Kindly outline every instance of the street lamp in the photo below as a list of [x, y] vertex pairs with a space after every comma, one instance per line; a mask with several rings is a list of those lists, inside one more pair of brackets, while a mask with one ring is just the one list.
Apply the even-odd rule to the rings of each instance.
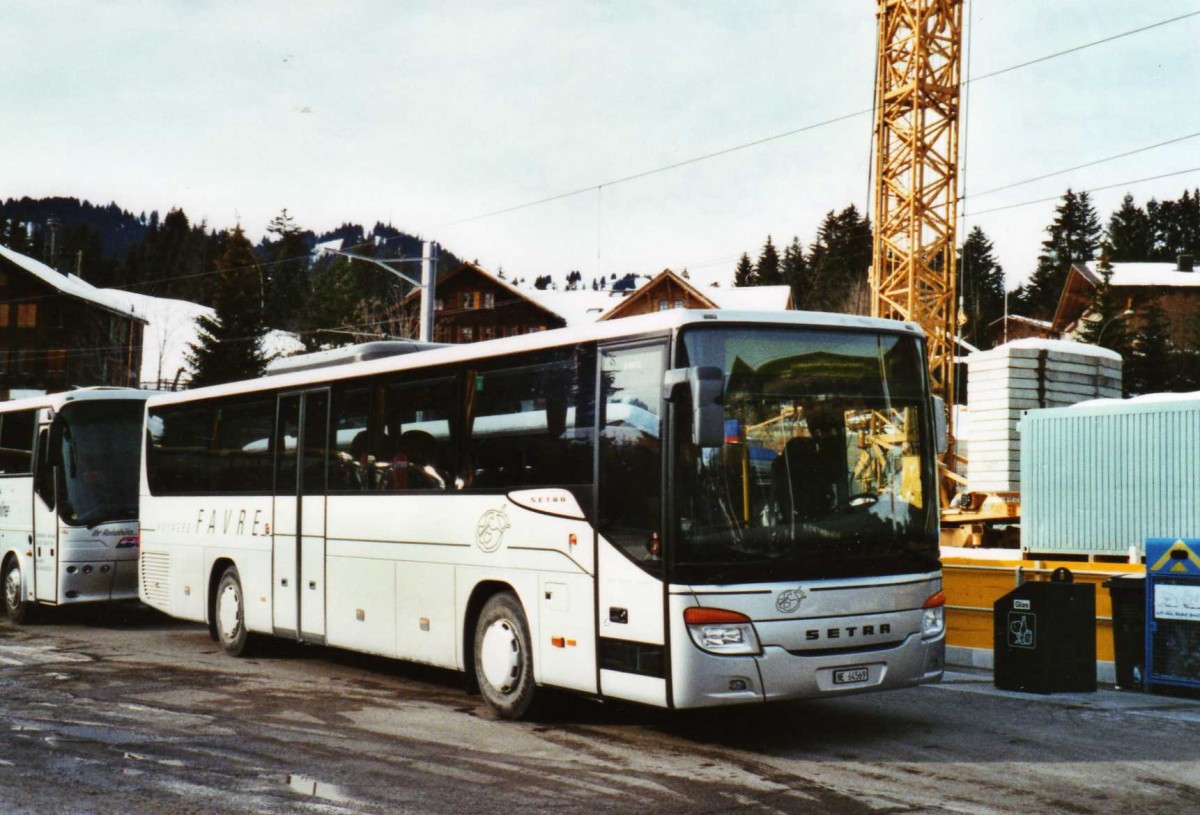
[[[423, 245], [422, 258], [404, 258], [376, 259], [326, 247], [321, 251], [343, 256], [352, 260], [362, 260], [380, 267], [404, 281], [418, 288], [421, 292], [420, 305], [419, 342], [431, 342], [433, 333], [433, 298], [436, 282], [437, 244], [427, 241]], [[420, 281], [388, 265], [390, 263], [421, 263], [422, 273]]]
[[1116, 321], [1125, 317], [1130, 316], [1134, 313], [1133, 309], [1127, 307], [1127, 309], [1109, 319], [1102, 327], [1098, 334], [1094, 344], [1099, 346], [1105, 331], [1108, 327]]

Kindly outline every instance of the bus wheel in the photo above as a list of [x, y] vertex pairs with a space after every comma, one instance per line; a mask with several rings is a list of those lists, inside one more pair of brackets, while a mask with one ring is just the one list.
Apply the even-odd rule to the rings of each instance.
[[22, 577], [19, 563], [14, 558], [3, 571], [3, 586], [4, 610], [10, 622], [17, 625], [28, 623], [32, 621], [34, 616], [34, 605], [25, 599], [23, 592]]
[[518, 600], [513, 594], [506, 592], [492, 596], [483, 607], [476, 628], [474, 642], [474, 666], [480, 691], [488, 705], [503, 719], [519, 719], [527, 712], [533, 699], [535, 688], [532, 666], [532, 651], [528, 626], [525, 615]]
[[235, 657], [245, 655], [249, 639], [244, 620], [244, 597], [238, 572], [235, 566], [229, 566], [220, 579], [215, 600], [215, 612], [216, 628], [220, 645], [227, 654]]

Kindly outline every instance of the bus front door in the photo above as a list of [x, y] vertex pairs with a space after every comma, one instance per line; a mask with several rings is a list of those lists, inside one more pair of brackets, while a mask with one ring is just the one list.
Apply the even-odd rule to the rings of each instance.
[[662, 385], [667, 353], [665, 342], [602, 348], [599, 406], [599, 479], [597, 499], [598, 655], [600, 685], [603, 695], [662, 706], [667, 704], [667, 650], [661, 553], [662, 481]]
[[322, 644], [326, 636], [325, 593], [326, 453], [329, 429], [329, 390], [322, 389], [279, 396], [277, 405], [275, 494], [272, 529], [273, 541], [273, 626], [277, 634]]
[[33, 554], [34, 574], [26, 578], [26, 588], [36, 585], [36, 598], [40, 601], [58, 603], [59, 524], [57, 513], [57, 476], [50, 444], [50, 425], [43, 425], [38, 431], [32, 504], [32, 524], [30, 530], [30, 548]]

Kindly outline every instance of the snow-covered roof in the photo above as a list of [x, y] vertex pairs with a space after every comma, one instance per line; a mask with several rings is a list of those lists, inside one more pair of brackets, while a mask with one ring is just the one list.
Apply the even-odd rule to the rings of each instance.
[[786, 310], [791, 291], [790, 287], [786, 285], [735, 287], [692, 287], [723, 309], [750, 311], [765, 311]]
[[186, 369], [182, 379], [187, 380], [185, 355], [188, 351], [188, 345], [196, 341], [196, 320], [201, 316], [210, 316], [214, 313], [210, 308], [191, 302], [158, 297], [116, 289], [104, 289], [106, 297], [124, 302], [144, 316], [147, 322], [143, 332], [141, 378], [143, 382], [173, 381], [180, 368]]
[[1122, 359], [1120, 354], [1112, 350], [1087, 343], [1039, 338], [1023, 338], [1006, 343], [985, 351], [970, 355], [967, 361], [970, 363], [1005, 356], [1008, 351], [1021, 349], [1065, 353], [1083, 356], [1090, 356], [1118, 361]]
[[1102, 398], [1083, 401], [1070, 406], [1069, 409], [1125, 405], [1139, 406], [1144, 405], [1189, 403], [1200, 404], [1200, 392], [1187, 392], [1185, 393], [1153, 393], [1136, 396], [1127, 399], [1109, 398]]
[[[1111, 263], [1112, 271], [1110, 285], [1116, 287], [1133, 287], [1150, 286], [1173, 287], [1200, 287], [1200, 272], [1195, 271], [1189, 272], [1179, 270], [1176, 262], [1122, 262]], [[1081, 264], [1093, 282], [1101, 281], [1101, 276], [1097, 261], [1091, 261]]]
[[992, 321], [988, 326], [993, 326], [1005, 321], [1025, 323], [1043, 329], [1049, 330], [1053, 328], [1053, 323], [1049, 321], [1039, 319], [1022, 315], [1013, 314], [1009, 314]]
[[589, 288], [571, 291], [565, 290], [543, 290], [518, 288], [518, 290], [525, 296], [562, 317], [569, 327], [596, 321], [607, 311], [625, 299], [629, 292], [594, 291]]
[[61, 273], [41, 261], [16, 252], [4, 246], [0, 246], [0, 256], [6, 259], [63, 294], [92, 303], [109, 310], [144, 322], [146, 318], [135, 310], [128, 301], [109, 295], [110, 290], [99, 289], [75, 275]]
[[[651, 281], [648, 277], [638, 275], [634, 287], [618, 291], [584, 288], [577, 290], [541, 290], [520, 288], [521, 293], [563, 317], [569, 327], [596, 321]], [[722, 309], [745, 311], [786, 311], [791, 289], [785, 285], [779, 286], [735, 287], [692, 287]]]
[[[116, 289], [99, 290], [106, 296], [136, 310], [145, 320], [140, 380], [148, 385], [158, 382], [174, 382], [178, 374], [181, 383], [187, 383], [191, 377], [186, 358], [198, 336], [196, 320], [203, 316], [213, 317], [213, 309], [193, 302], [157, 297]], [[293, 333], [273, 330], [263, 339], [263, 352], [269, 358], [294, 354], [304, 350], [303, 344]]]

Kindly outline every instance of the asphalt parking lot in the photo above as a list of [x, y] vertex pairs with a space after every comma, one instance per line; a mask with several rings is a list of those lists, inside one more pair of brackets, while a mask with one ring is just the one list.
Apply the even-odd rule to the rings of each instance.
[[0, 740], [0, 810], [11, 813], [363, 812], [368, 813], [613, 812], [1022, 813], [1200, 812], [1200, 700], [1099, 689], [1096, 693], [1039, 695], [996, 690], [987, 671], [951, 670], [942, 684], [867, 696], [683, 714], [548, 693], [536, 718], [516, 723], [495, 720], [478, 697], [467, 695], [457, 674], [329, 649], [273, 643], [254, 658], [236, 660], [221, 654], [202, 627], [169, 620], [145, 609], [127, 609], [95, 622], [70, 614], [24, 629], [0, 624], [0, 701], [7, 738]]

